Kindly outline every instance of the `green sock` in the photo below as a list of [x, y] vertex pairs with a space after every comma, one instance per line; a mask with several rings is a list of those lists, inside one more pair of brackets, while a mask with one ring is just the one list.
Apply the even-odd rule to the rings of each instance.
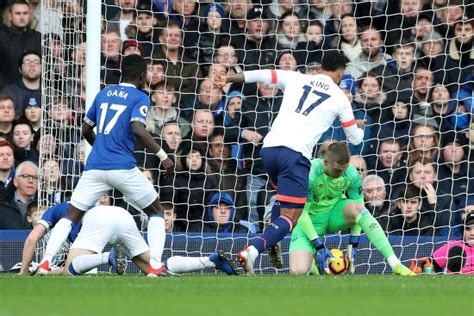
[[362, 229], [362, 230], [367, 236], [370, 241], [383, 256], [387, 260], [390, 256], [394, 256], [394, 251], [383, 230], [377, 220], [372, 216], [368, 210], [363, 210], [356, 218], [356, 222]]

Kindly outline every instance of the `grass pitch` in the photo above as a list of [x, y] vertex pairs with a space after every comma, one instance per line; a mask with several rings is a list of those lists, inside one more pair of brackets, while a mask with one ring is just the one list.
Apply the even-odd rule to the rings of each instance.
[[300, 315], [447, 315], [474, 315], [474, 277], [462, 276], [424, 276], [407, 278], [388, 276], [293, 277], [285, 275], [259, 276], [250, 277], [242, 276], [235, 277], [200, 275], [190, 275], [177, 278], [158, 278], [150, 279], [143, 276], [112, 276], [106, 275], [78, 277], [24, 277], [8, 274], [0, 275], [0, 316], [83, 315], [181, 315], [185, 316], [198, 315], [273, 315], [295, 316]]

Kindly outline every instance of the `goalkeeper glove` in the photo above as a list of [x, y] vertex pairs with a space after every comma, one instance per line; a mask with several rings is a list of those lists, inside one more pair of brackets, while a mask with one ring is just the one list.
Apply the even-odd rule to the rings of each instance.
[[334, 258], [330, 251], [326, 248], [322, 240], [318, 238], [317, 238], [312, 241], [312, 243], [315, 248], [317, 252], [317, 259], [316, 257], [317, 267], [320, 275], [326, 274], [330, 274], [330, 272], [328, 266], [328, 260], [334, 260]]
[[360, 236], [352, 236], [351, 234], [349, 241], [346, 252], [346, 257], [349, 263], [349, 267], [348, 272], [349, 274], [353, 274], [355, 271], [355, 267], [357, 255], [357, 249]]

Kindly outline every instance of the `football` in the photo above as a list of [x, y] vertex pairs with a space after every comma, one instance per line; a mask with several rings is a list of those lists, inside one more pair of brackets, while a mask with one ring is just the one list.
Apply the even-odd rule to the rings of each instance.
[[331, 274], [336, 275], [345, 273], [349, 266], [349, 263], [343, 251], [334, 248], [330, 250], [331, 254], [334, 256], [334, 260], [329, 260], [328, 267], [331, 273]]

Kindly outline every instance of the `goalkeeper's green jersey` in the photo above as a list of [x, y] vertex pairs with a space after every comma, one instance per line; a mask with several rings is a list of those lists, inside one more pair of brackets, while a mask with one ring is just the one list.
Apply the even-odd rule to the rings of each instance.
[[309, 177], [309, 183], [308, 198], [304, 208], [310, 215], [314, 215], [318, 213], [331, 210], [336, 203], [341, 199], [348, 198], [359, 202], [363, 204], [364, 201], [361, 176], [359, 172], [354, 166], [350, 164], [341, 177], [333, 178], [324, 173], [323, 163], [323, 159], [315, 159], [311, 161], [311, 167]]

